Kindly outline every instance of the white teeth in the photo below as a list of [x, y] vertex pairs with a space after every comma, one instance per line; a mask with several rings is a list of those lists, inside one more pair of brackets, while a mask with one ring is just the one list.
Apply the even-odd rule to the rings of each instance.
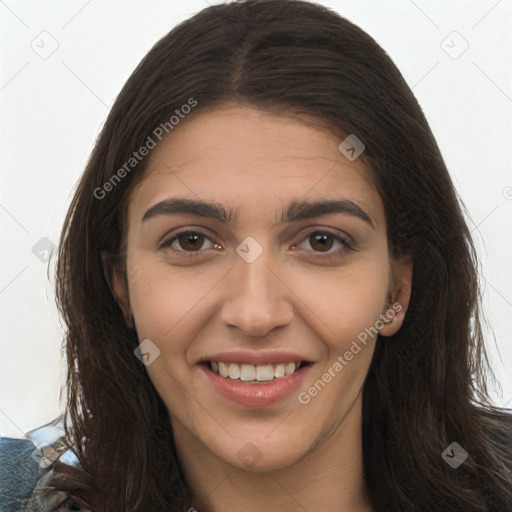
[[232, 379], [236, 379], [240, 378], [240, 367], [236, 364], [230, 364], [229, 367], [229, 378]]
[[288, 363], [285, 367], [285, 371], [286, 375], [290, 375], [294, 373], [296, 368], [296, 364], [294, 363]]
[[274, 377], [274, 370], [272, 366], [273, 365], [268, 364], [267, 365], [263, 365], [259, 366], [256, 367], [256, 380], [261, 381], [269, 381], [273, 379]]
[[285, 374], [285, 365], [283, 364], [278, 364], [275, 369], [274, 372], [275, 377], [278, 378], [283, 377]]
[[227, 365], [223, 362], [218, 362], [218, 371], [221, 376], [226, 378], [227, 377], [229, 376], [229, 370]]
[[236, 363], [228, 363], [220, 361], [210, 361], [210, 368], [213, 372], [217, 373], [223, 377], [235, 380], [240, 380], [244, 382], [268, 382], [294, 373], [299, 369], [300, 363], [291, 362], [287, 363], [255, 365], [247, 363], [240, 364]]
[[240, 379], [245, 382], [255, 380], [256, 374], [256, 369], [254, 365], [250, 364], [242, 364], [240, 370]]

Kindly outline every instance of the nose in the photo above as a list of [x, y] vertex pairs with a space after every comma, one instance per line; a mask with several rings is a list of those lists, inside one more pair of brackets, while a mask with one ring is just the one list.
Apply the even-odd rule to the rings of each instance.
[[254, 261], [250, 264], [238, 257], [235, 266], [224, 284], [226, 288], [226, 297], [221, 310], [221, 318], [225, 325], [238, 328], [248, 337], [266, 337], [274, 328], [283, 327], [291, 323], [294, 312], [290, 298], [293, 294], [275, 269], [275, 265], [271, 267], [265, 251]]

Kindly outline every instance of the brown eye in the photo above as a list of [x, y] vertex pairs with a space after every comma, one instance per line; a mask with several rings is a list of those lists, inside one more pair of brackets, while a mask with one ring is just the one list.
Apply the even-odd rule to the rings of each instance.
[[180, 248], [186, 251], [196, 251], [201, 248], [204, 242], [205, 236], [199, 233], [189, 232], [191, 233], [184, 233], [177, 236], [176, 239], [178, 241]]
[[311, 247], [316, 251], [324, 252], [330, 250], [333, 245], [333, 235], [326, 233], [315, 232], [309, 235]]
[[339, 234], [331, 233], [330, 231], [318, 229], [307, 233], [300, 244], [293, 243], [292, 246], [293, 250], [299, 249], [303, 249], [310, 253], [312, 258], [322, 259], [325, 260], [329, 258], [342, 258], [347, 255], [347, 251], [356, 251], [349, 239]]
[[[187, 255], [192, 256], [199, 255], [205, 251], [205, 249], [212, 249], [214, 245], [210, 236], [200, 231], [189, 229], [176, 233], [160, 244], [160, 249], [171, 249], [176, 253], [180, 253], [185, 256]], [[219, 244], [215, 244], [216, 249]]]

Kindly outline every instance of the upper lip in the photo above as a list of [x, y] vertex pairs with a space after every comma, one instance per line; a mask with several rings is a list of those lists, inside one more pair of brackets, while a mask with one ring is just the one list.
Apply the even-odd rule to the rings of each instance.
[[299, 354], [281, 350], [276, 350], [274, 351], [232, 351], [220, 352], [200, 359], [197, 363], [201, 363], [213, 361], [219, 361], [233, 363], [247, 363], [255, 365], [272, 364], [295, 362], [305, 362], [312, 363], [313, 361], [309, 358]]

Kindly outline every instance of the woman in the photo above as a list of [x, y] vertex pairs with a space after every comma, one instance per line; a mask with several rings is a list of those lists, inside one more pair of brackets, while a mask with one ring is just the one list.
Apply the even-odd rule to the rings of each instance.
[[[419, 105], [394, 64], [372, 38], [350, 22], [317, 4], [287, 0], [248, 1], [208, 8], [169, 32], [145, 57], [121, 91], [93, 151], [66, 218], [59, 251], [57, 293], [60, 309], [67, 324], [68, 400], [66, 434], [42, 453], [49, 462], [28, 506], [103, 511], [200, 510], [465, 511], [506, 511], [511, 501], [510, 416], [489, 404], [485, 382], [485, 355], [480, 327], [476, 255], [443, 159]], [[78, 465], [55, 460], [70, 447], [76, 455]]]

